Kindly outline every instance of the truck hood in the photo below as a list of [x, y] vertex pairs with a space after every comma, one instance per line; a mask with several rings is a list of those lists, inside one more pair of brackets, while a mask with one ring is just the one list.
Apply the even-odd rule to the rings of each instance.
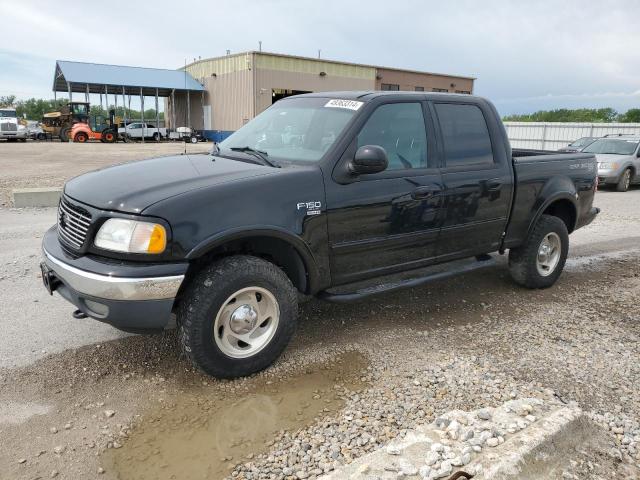
[[117, 211], [128, 213], [139, 213], [151, 205], [167, 198], [194, 190], [226, 182], [273, 173], [275, 168], [207, 155], [177, 155], [140, 161], [109, 167], [75, 177], [66, 183], [64, 193], [73, 199], [99, 209]]

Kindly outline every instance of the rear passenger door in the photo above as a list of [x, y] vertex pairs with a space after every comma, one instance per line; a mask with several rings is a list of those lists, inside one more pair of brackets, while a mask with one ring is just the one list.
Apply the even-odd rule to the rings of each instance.
[[443, 221], [439, 242], [438, 256], [450, 258], [462, 257], [495, 251], [499, 247], [510, 209], [513, 184], [510, 162], [506, 157], [500, 134], [495, 127], [492, 132], [486, 119], [496, 115], [482, 104], [434, 102], [431, 107], [438, 129], [439, 149], [442, 160], [442, 178], [444, 185]]

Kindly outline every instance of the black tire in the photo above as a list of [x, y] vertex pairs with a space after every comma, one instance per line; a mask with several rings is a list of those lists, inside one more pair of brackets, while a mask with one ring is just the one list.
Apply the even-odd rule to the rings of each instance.
[[190, 137], [190, 143], [194, 144], [198, 143], [198, 139], [196, 135]]
[[68, 142], [69, 138], [68, 133], [69, 135], [70, 128], [68, 127], [62, 127], [59, 133], [59, 137], [61, 142]]
[[616, 191], [620, 192], [624, 192], [628, 191], [631, 182], [632, 172], [630, 168], [627, 168], [622, 174], [616, 186]]
[[155, 132], [152, 137], [154, 141], [160, 141], [162, 138], [161, 134], [159, 132]]
[[84, 132], [78, 132], [75, 136], [74, 138], [74, 142], [81, 143], [87, 143], [89, 139], [88, 135]]
[[104, 143], [115, 143], [117, 140], [117, 136], [115, 132], [111, 129], [106, 129], [102, 132], [101, 141]]
[[26, 142], [28, 140], [25, 138], [20, 138], [21, 143], [22, 142]]
[[39, 142], [40, 141], [46, 140], [46, 134], [42, 133], [38, 133], [36, 136], [36, 138]]
[[[192, 363], [206, 373], [218, 378], [234, 378], [249, 375], [262, 370], [270, 365], [278, 358], [289, 342], [295, 330], [297, 321], [297, 291], [285, 273], [274, 264], [257, 257], [239, 255], [224, 258], [205, 268], [195, 275], [186, 289], [176, 312], [182, 350]], [[276, 299], [279, 310], [279, 318], [272, 337], [261, 349], [252, 355], [244, 358], [235, 358], [225, 353], [217, 343], [213, 336], [214, 324], [218, 313], [224, 306], [233, 304], [227, 301], [241, 289], [256, 287], [267, 291]]]
[[[516, 283], [527, 288], [535, 289], [548, 288], [556, 282], [563, 270], [567, 256], [569, 244], [569, 237], [566, 225], [560, 218], [549, 215], [542, 215], [532, 230], [529, 236], [523, 245], [509, 250], [509, 267], [511, 276]], [[553, 234], [560, 240], [559, 258], [555, 267], [544, 275], [539, 272], [538, 261], [539, 250], [543, 241], [550, 235], [555, 238]]]

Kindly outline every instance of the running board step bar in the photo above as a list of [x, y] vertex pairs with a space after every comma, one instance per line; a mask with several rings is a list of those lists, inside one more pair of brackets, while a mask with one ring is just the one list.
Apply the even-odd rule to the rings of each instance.
[[[393, 282], [378, 284], [360, 289], [352, 292], [336, 293], [329, 291], [320, 292], [317, 297], [323, 300], [336, 303], [346, 303], [360, 300], [377, 294], [390, 292], [407, 288], [412, 288], [436, 281], [467, 273], [496, 265], [496, 259], [489, 255], [482, 255], [475, 258], [475, 259], [460, 266], [456, 266], [444, 271], [440, 271], [423, 276]], [[458, 262], [451, 262], [454, 264]]]

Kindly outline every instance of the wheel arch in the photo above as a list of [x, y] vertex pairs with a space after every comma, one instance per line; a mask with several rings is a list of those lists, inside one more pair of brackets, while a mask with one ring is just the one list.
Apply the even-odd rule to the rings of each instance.
[[529, 234], [541, 216], [545, 214], [560, 218], [566, 225], [568, 233], [572, 233], [575, 229], [577, 221], [577, 207], [575, 198], [567, 193], [559, 194], [549, 199], [540, 206], [530, 223], [527, 234]]
[[252, 255], [267, 259], [281, 268], [289, 278], [296, 289], [302, 293], [307, 294], [315, 292], [319, 283], [319, 273], [315, 259], [306, 244], [298, 237], [286, 231], [275, 228], [255, 228], [250, 230], [234, 231], [223, 233], [210, 238], [200, 243], [189, 252], [186, 257], [191, 264], [187, 273], [187, 277], [202, 266], [208, 264], [217, 258], [237, 254], [245, 254]]

